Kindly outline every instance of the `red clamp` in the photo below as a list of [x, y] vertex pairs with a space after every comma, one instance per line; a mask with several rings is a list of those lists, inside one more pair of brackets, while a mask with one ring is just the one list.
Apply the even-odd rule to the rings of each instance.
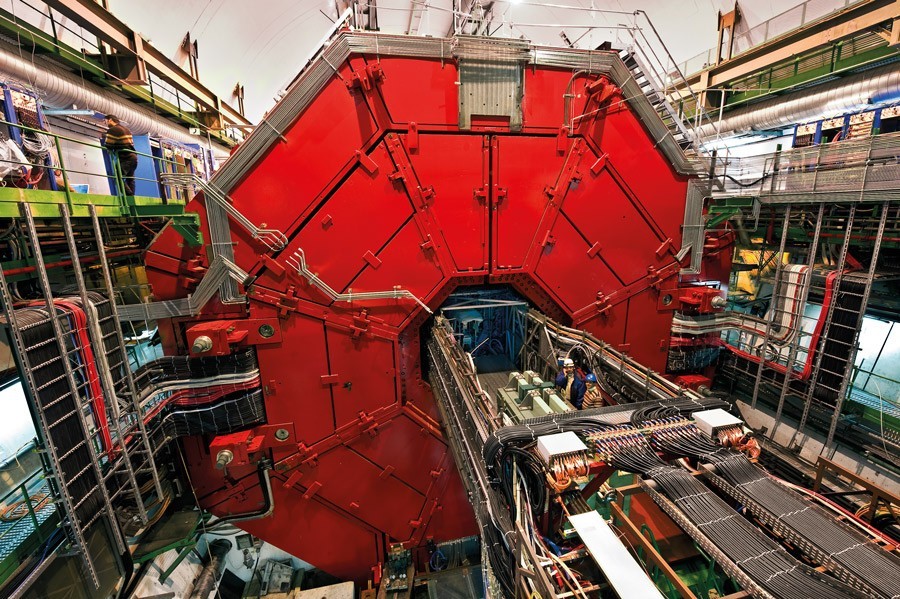
[[362, 411], [359, 412], [360, 430], [361, 433], [366, 433], [373, 437], [378, 433], [378, 424], [374, 417], [371, 416]]
[[375, 85], [384, 79], [384, 74], [380, 64], [376, 63], [353, 72], [349, 78], [344, 80], [346, 87], [351, 90], [355, 88], [359, 88], [365, 92], [371, 91]]
[[615, 94], [620, 93], [620, 89], [616, 85], [612, 84], [608, 78], [601, 76], [595, 81], [588, 85], [586, 91], [589, 96], [594, 96], [597, 103], [601, 105], [608, 100]]
[[368, 317], [368, 313], [367, 310], [362, 310], [359, 314], [353, 316], [353, 325], [350, 326], [351, 338], [358, 339], [362, 334], [367, 332], [371, 321]]
[[710, 287], [699, 286], [682, 289], [678, 298], [682, 305], [702, 314], [715, 312], [724, 305], [724, 298], [721, 297], [721, 290]]
[[665, 277], [656, 268], [652, 266], [648, 266], [648, 273], [647, 278], [649, 287], [658, 290], [665, 279]]
[[281, 342], [281, 333], [280, 324], [277, 319], [250, 319], [206, 321], [195, 324], [186, 330], [186, 340], [193, 356], [222, 356], [231, 354], [233, 345], [263, 345]]
[[597, 296], [597, 300], [594, 302], [594, 306], [598, 315], [604, 316], [612, 307], [612, 305], [609, 298], [602, 293], [598, 292]]

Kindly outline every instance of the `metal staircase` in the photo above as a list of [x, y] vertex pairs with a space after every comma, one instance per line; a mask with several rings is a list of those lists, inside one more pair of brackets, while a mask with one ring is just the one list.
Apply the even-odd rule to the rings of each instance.
[[633, 48], [619, 51], [620, 57], [630, 72], [633, 79], [640, 87], [645, 96], [668, 129], [676, 142], [682, 150], [694, 149], [694, 139], [678, 112], [672, 105], [664, 94], [664, 86], [657, 81], [655, 76], [651, 74], [652, 70], [646, 67], [640, 57], [640, 53]]
[[716, 123], [703, 108], [702, 100], [692, 89], [647, 15], [641, 10], [633, 12], [633, 25], [627, 29], [630, 38], [618, 54], [678, 145], [690, 156], [691, 150], [698, 157], [705, 152], [699, 130], [700, 125], [711, 125], [713, 131], [717, 131]]

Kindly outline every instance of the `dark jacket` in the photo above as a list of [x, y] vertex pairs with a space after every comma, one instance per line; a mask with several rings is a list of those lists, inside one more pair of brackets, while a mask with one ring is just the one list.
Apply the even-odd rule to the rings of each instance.
[[133, 139], [132, 134], [128, 128], [121, 124], [117, 124], [109, 127], [105, 134], [103, 143], [109, 150], [114, 151], [129, 150], [134, 151]]
[[[568, 401], [577, 409], [581, 409], [586, 388], [584, 381], [576, 374], [575, 374], [570, 393], [572, 394]], [[563, 372], [556, 377], [555, 384], [556, 386], [564, 391], [567, 385], [566, 374]]]

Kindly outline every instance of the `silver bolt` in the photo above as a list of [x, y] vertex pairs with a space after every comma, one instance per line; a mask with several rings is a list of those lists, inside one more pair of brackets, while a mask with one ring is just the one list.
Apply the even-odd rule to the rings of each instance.
[[193, 344], [191, 349], [192, 353], [204, 353], [212, 349], [213, 345], [212, 339], [207, 336], [198, 336], [195, 340]]
[[227, 449], [219, 451], [216, 458], [216, 468], [222, 470], [229, 464], [233, 461], [234, 457], [233, 452]]

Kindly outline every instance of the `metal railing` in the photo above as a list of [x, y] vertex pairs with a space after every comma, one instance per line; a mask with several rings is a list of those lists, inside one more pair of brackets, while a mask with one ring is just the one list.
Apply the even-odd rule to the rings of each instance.
[[[42, 135], [52, 139], [53, 145], [50, 153], [54, 166], [49, 166], [42, 161], [46, 156], [38, 157], [34, 162], [17, 160], [11, 155], [5, 158], [0, 158], [0, 164], [9, 164], [30, 169], [44, 169], [46, 175], [55, 177], [59, 192], [64, 194], [66, 202], [70, 207], [78, 203], [75, 197], [78, 193], [72, 185], [77, 185], [78, 175], [85, 177], [100, 178], [112, 182], [115, 188], [115, 193], [96, 193], [92, 191], [92, 195], [108, 195], [117, 197], [123, 214], [129, 213], [133, 202], [125, 200], [125, 179], [117, 155], [98, 142], [94, 143], [0, 119], [0, 125], [37, 135]], [[199, 189], [198, 185], [180, 183], [180, 188], [187, 191], [183, 194], [165, 183], [162, 179], [166, 174], [174, 174], [184, 169], [185, 165], [177, 161], [133, 150], [139, 161], [149, 159], [157, 176], [152, 178], [139, 176], [129, 177], [136, 184], [140, 181], [152, 183], [160, 192], [160, 204], [185, 204]], [[68, 168], [65, 163], [64, 141], [69, 148], [97, 151], [108, 153], [114, 173]], [[76, 175], [76, 180], [72, 179], [71, 175]]]
[[798, 148], [747, 158], [731, 158], [716, 160], [715, 173], [720, 189], [712, 195], [716, 198], [739, 197], [758, 198], [761, 203], [862, 202], [881, 202], [893, 199], [900, 184], [900, 133], [887, 133], [857, 140], [850, 140]]
[[[37, 502], [33, 501], [33, 495], [29, 488], [35, 487], [34, 482], [37, 478], [45, 479], [46, 474], [42, 468], [38, 468], [0, 499], [0, 507], [7, 508], [3, 518], [7, 522], [13, 521], [12, 525], [0, 532], [0, 544], [8, 543], [10, 536], [19, 532], [18, 527], [23, 524], [31, 524], [38, 535], [39, 541], [43, 542], [47, 538], [41, 527], [41, 523], [38, 517], [38, 512], [45, 506], [39, 506], [43, 499]], [[27, 513], [12, 521], [9, 508], [18, 503], [26, 507]], [[50, 503], [56, 503], [48, 486], [47, 495]]]
[[[853, 400], [900, 419], [900, 404], [896, 392], [900, 387], [900, 380], [895, 379], [873, 371], [864, 369], [860, 365], [854, 366], [849, 397]], [[894, 395], [890, 395], [893, 390]]]
[[647, 14], [640, 9], [633, 12], [632, 26], [627, 31], [630, 36], [630, 43], [626, 49], [633, 56], [643, 75], [652, 86], [658, 96], [653, 102], [655, 108], [676, 137], [681, 133], [699, 151], [703, 150], [698, 130], [702, 126], [711, 126], [715, 134], [706, 138], [718, 139], [718, 127], [716, 119], [704, 109], [699, 95], [692, 90], [683, 71], [673, 57]]
[[[44, 556], [52, 549], [60, 521], [58, 506], [44, 468], [39, 467], [0, 499], [0, 504], [4, 511], [4, 520], [0, 525], [0, 545], [3, 549], [0, 553], [0, 588], [15, 573], [26, 554], [34, 555], [43, 547]], [[59, 536], [59, 543], [65, 537]], [[47, 494], [43, 497], [38, 496], [43, 493]]]

